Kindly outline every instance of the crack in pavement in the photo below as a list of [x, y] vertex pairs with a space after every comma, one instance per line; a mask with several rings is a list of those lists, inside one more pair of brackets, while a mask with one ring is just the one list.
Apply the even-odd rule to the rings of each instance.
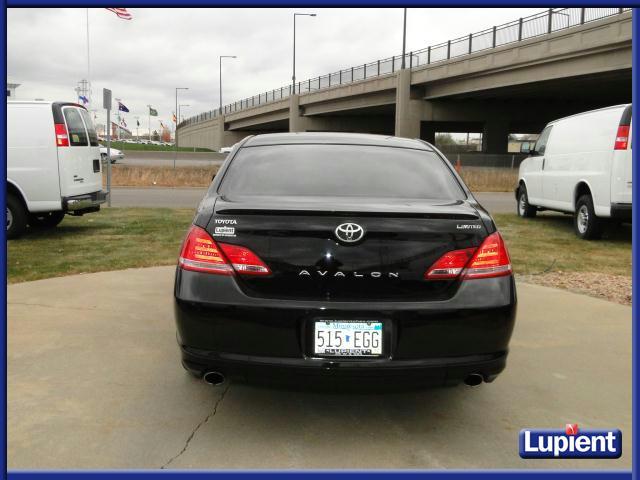
[[215, 403], [211, 412], [194, 428], [189, 436], [186, 441], [184, 446], [180, 452], [176, 455], [168, 460], [165, 464], [160, 467], [160, 469], [166, 469], [169, 465], [186, 452], [192, 440], [199, 429], [208, 422], [211, 418], [215, 416], [217, 411], [218, 407], [224, 398], [230, 387], [231, 383], [229, 380], [226, 387], [218, 399]]

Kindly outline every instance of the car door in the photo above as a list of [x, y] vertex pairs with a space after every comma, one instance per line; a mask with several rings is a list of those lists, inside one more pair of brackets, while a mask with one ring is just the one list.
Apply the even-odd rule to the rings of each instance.
[[[86, 110], [81, 107], [72, 105], [62, 107], [62, 112], [68, 136], [68, 146], [58, 148], [59, 173], [60, 187], [62, 197], [68, 197], [81, 195], [102, 190], [102, 181], [99, 150], [97, 136]], [[85, 122], [89, 124], [88, 128]]]
[[525, 178], [529, 203], [534, 205], [543, 206], [545, 199], [543, 189], [543, 178], [546, 146], [553, 126], [549, 124], [542, 132], [535, 145], [534, 150], [530, 152], [530, 156], [527, 160], [527, 169], [525, 173]]

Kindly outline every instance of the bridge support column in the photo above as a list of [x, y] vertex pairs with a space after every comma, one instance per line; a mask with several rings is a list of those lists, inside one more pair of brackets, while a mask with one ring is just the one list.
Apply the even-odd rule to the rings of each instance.
[[302, 132], [306, 131], [307, 123], [307, 119], [301, 115], [300, 111], [299, 100], [299, 95], [290, 95], [289, 114], [289, 132]]
[[224, 115], [222, 115], [217, 117], [218, 119], [213, 138], [214, 149], [218, 151], [224, 146], [224, 131], [225, 119]]
[[411, 97], [411, 69], [404, 69], [397, 72], [396, 83], [395, 124], [395, 136], [411, 138], [420, 138], [420, 128], [421, 124], [423, 103], [421, 99]]
[[502, 154], [508, 152], [509, 121], [506, 119], [499, 118], [494, 120], [487, 120], [484, 125], [482, 143], [483, 141], [483, 153]]

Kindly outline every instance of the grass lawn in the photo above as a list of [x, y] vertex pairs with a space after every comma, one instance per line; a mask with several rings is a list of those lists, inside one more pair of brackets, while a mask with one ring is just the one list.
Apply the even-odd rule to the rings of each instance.
[[576, 237], [573, 230], [572, 216], [566, 215], [540, 215], [532, 219], [522, 219], [513, 214], [494, 214], [494, 219], [507, 244], [515, 272], [519, 274], [537, 274], [545, 271], [560, 272], [594, 272], [627, 276], [631, 277], [632, 259], [631, 227], [628, 225], [607, 229], [602, 240], [592, 241], [581, 240]]
[[100, 212], [79, 217], [67, 216], [56, 229], [42, 231], [30, 230], [22, 238], [8, 241], [8, 255], [7, 266], [9, 283], [19, 282], [72, 274], [159, 265], [171, 265], [176, 263], [182, 239], [194, 215], [194, 209], [132, 208], [104, 208]]
[[[22, 238], [8, 242], [8, 282], [12, 283], [71, 274], [140, 267], [175, 264], [183, 237], [194, 213], [193, 209], [133, 208], [104, 208], [101, 212], [80, 217], [67, 216], [56, 229], [45, 231], [31, 230]], [[540, 216], [534, 219], [521, 219], [511, 214], [495, 215], [496, 221], [507, 243], [516, 274], [533, 274], [549, 270], [553, 272], [595, 272], [631, 276], [631, 229], [626, 226], [608, 233], [604, 240], [589, 242], [577, 239], [572, 230], [571, 216]]]
[[[125, 152], [130, 151], [175, 151], [175, 147], [170, 146], [147, 144], [127, 143], [119, 141], [111, 141], [111, 147]], [[177, 151], [184, 152], [213, 152], [213, 150], [207, 148], [193, 147], [179, 147]], [[106, 147], [106, 142], [101, 143]]]

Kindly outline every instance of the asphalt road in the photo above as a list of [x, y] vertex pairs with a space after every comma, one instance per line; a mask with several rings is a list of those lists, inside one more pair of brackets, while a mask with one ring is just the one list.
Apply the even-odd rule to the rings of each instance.
[[125, 152], [125, 158], [117, 161], [116, 165], [159, 166], [173, 166], [175, 161], [176, 166], [180, 167], [191, 166], [217, 166], [222, 164], [227, 154], [211, 153], [188, 153], [180, 152], [177, 157], [171, 152], [133, 152]]
[[[161, 188], [155, 187], [143, 188], [117, 187], [113, 189], [112, 205], [116, 207], [164, 207], [187, 208], [195, 208], [207, 190], [203, 188]], [[513, 194], [509, 192], [481, 192], [474, 195], [491, 213], [508, 213], [515, 212], [515, 199]]]
[[[519, 310], [507, 369], [494, 383], [474, 388], [463, 386], [409, 393], [379, 394], [313, 393], [268, 389], [239, 384], [211, 387], [185, 373], [179, 363], [172, 313], [173, 266], [57, 278], [8, 286], [8, 389], [8, 465], [9, 469], [168, 468], [175, 469], [430, 468], [481, 468], [630, 469], [632, 448], [631, 411], [631, 308], [602, 300], [538, 286], [518, 284]], [[518, 455], [518, 432], [525, 427], [563, 429], [566, 423], [578, 423], [580, 428], [620, 428], [623, 433], [623, 456], [617, 460], [521, 460]]]

